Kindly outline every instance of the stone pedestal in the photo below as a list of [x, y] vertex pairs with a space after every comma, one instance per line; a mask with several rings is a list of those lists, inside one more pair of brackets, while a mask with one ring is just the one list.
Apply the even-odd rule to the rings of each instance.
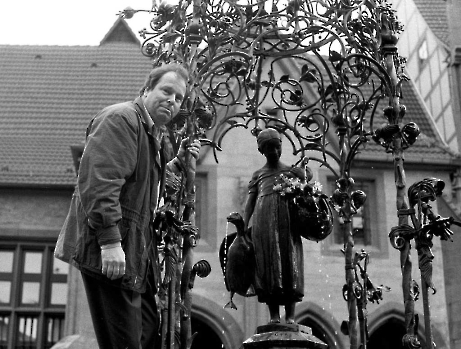
[[302, 325], [294, 324], [269, 324], [257, 327], [257, 333], [244, 342], [241, 348], [246, 349], [282, 349], [286, 348], [295, 349], [303, 349], [307, 348], [312, 349], [328, 349], [328, 345], [313, 336], [311, 328]]

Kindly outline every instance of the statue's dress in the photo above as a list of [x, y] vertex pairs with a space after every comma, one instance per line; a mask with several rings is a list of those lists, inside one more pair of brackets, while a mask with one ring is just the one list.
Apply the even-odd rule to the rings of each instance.
[[302, 243], [300, 235], [290, 232], [290, 220], [288, 202], [278, 193], [273, 190], [275, 179], [283, 173], [289, 177], [295, 177], [304, 178], [304, 173], [300, 168], [284, 166], [276, 171], [264, 167], [254, 173], [248, 187], [250, 193], [256, 193], [257, 197], [253, 213], [252, 236], [256, 259], [255, 288], [259, 303], [275, 303], [282, 305], [293, 302], [298, 302], [302, 300], [304, 288], [303, 257]]

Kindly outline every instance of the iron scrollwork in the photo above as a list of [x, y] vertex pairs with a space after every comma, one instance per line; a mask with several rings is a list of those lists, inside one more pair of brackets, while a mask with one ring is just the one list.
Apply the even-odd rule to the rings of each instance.
[[[355, 157], [369, 141], [374, 141], [394, 156], [394, 163], [399, 225], [390, 232], [391, 244], [401, 251], [407, 333], [404, 340], [408, 348], [415, 347], [415, 318], [413, 305], [417, 294], [411, 274], [410, 241], [415, 238], [426, 280], [430, 283], [431, 241], [433, 236], [450, 238], [450, 225], [459, 222], [434, 216], [428, 203], [435, 181], [428, 181], [412, 187], [411, 197], [417, 201], [407, 204], [404, 192], [406, 186], [403, 165], [403, 151], [415, 143], [421, 131], [415, 123], [403, 124], [406, 109], [400, 102], [402, 84], [409, 78], [404, 73], [405, 59], [399, 56], [397, 48], [398, 37], [403, 28], [387, 0], [292, 0], [288, 1], [180, 0], [178, 4], [152, 3], [150, 28], [141, 31], [143, 54], [152, 58], [155, 65], [176, 61], [187, 65], [191, 72], [188, 98], [183, 111], [184, 126], [177, 126], [177, 137], [197, 137], [212, 148], [216, 161], [224, 138], [231, 130], [238, 128], [250, 129], [255, 137], [262, 128], [271, 127], [282, 133], [290, 143], [299, 163], [313, 161], [330, 170], [336, 178], [337, 188], [331, 199], [345, 224], [346, 296], [349, 314], [347, 327], [352, 349], [358, 348], [357, 311], [361, 311], [356, 296], [370, 290], [366, 269], [359, 266], [365, 251], [354, 258], [354, 242], [350, 220], [366, 199], [366, 193], [353, 189], [352, 166]], [[407, 220], [422, 222], [415, 209], [428, 220], [422, 225], [412, 227]], [[125, 9], [119, 14], [128, 19], [141, 10]], [[186, 213], [193, 209], [193, 197], [184, 204]], [[186, 192], [190, 192], [193, 185], [193, 174], [187, 179]], [[378, 288], [374, 288], [370, 301], [380, 299]], [[357, 281], [357, 267], [365, 282], [359, 287]], [[361, 347], [366, 349], [367, 338], [362, 330]], [[359, 316], [361, 329], [366, 328], [366, 317]], [[330, 130], [336, 130], [337, 139], [332, 138]], [[183, 223], [188, 217], [179, 217]], [[184, 212], [182, 207], [174, 212]]]
[[[422, 290], [423, 294], [424, 311], [426, 330], [426, 339], [432, 346], [432, 338], [430, 330], [427, 330], [427, 326], [430, 325], [430, 311], [427, 293], [430, 287], [435, 295], [436, 289], [432, 279], [432, 264], [434, 257], [431, 249], [433, 245], [432, 241], [434, 236], [439, 237], [442, 241], [450, 240], [453, 233], [450, 228], [452, 224], [461, 226], [461, 222], [456, 221], [453, 217], [443, 218], [439, 215], [435, 215], [429, 202], [434, 201], [442, 195], [445, 184], [442, 180], [435, 178], [426, 178], [421, 181], [415, 183], [409, 187], [408, 192], [409, 208], [400, 211], [399, 216], [409, 216], [413, 225], [405, 224], [392, 228], [389, 237], [391, 241], [391, 245], [401, 251], [401, 259], [404, 261], [409, 258], [411, 240], [415, 240], [415, 246], [418, 253], [418, 262], [423, 286]], [[403, 343], [408, 348], [417, 348], [422, 347], [417, 338], [417, 326], [412, 318], [406, 319], [408, 329], [414, 328], [414, 334], [408, 333], [404, 338]], [[413, 302], [417, 300], [420, 293], [420, 289], [416, 281], [412, 280], [411, 287], [404, 292]], [[411, 272], [403, 266], [402, 270], [404, 279], [411, 278]]]

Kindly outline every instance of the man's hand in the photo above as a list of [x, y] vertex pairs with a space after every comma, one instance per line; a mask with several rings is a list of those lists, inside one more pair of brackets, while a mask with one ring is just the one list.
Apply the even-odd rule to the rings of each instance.
[[125, 254], [120, 244], [116, 244], [115, 246], [109, 245], [101, 246], [102, 272], [102, 274], [113, 280], [120, 278], [125, 274]]
[[175, 159], [173, 159], [171, 163], [175, 166], [177, 170], [173, 170], [175, 173], [186, 170], [186, 154], [189, 153], [192, 157], [191, 161], [187, 164], [189, 169], [193, 170], [195, 173], [196, 165], [196, 160], [198, 160], [200, 155], [201, 144], [198, 139], [194, 140], [192, 143], [188, 144], [189, 140], [188, 138], [184, 138], [181, 142], [177, 155]]
[[200, 153], [201, 145], [200, 141], [197, 139], [192, 142], [188, 145], [188, 138], [184, 138], [181, 142], [180, 148], [179, 148], [177, 156], [184, 164], [186, 160], [186, 150], [193, 156], [195, 160], [198, 160], [199, 158]]

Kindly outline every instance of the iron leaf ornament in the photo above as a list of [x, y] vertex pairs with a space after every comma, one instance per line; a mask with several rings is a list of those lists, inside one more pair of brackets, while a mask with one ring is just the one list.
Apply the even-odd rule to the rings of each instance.
[[[411, 240], [416, 241], [423, 281], [422, 294], [426, 300], [426, 284], [432, 287], [432, 237], [437, 236], [444, 240], [451, 238], [450, 224], [460, 224], [451, 218], [442, 218], [434, 215], [429, 204], [443, 188], [440, 181], [429, 179], [412, 186], [405, 198], [406, 182], [402, 153], [417, 141], [420, 131], [415, 122], [404, 123], [406, 108], [400, 103], [402, 86], [409, 78], [404, 74], [406, 59], [398, 55], [397, 44], [403, 27], [387, 0], [274, 0], [270, 1], [236, 0], [180, 0], [174, 4], [154, 1], [149, 11], [127, 8], [118, 14], [128, 20], [141, 10], [152, 14], [148, 29], [141, 30], [142, 54], [151, 57], [154, 66], [178, 61], [189, 68], [190, 78], [186, 101], [182, 111], [182, 121], [172, 126], [178, 137], [195, 137], [211, 147], [216, 161], [225, 136], [237, 128], [249, 129], [251, 135], [256, 136], [263, 129], [271, 127], [282, 133], [292, 147], [292, 152], [299, 160], [295, 166], [311, 160], [330, 170], [336, 180], [336, 188], [329, 200], [344, 223], [344, 248], [346, 285], [343, 291], [348, 304], [349, 319], [340, 327], [349, 337], [351, 349], [366, 349], [368, 337], [364, 301], [378, 302], [386, 286], [375, 287], [369, 280], [366, 269], [367, 255], [365, 251], [355, 254], [351, 220], [365, 202], [367, 193], [355, 189], [351, 172], [355, 157], [371, 140], [393, 155], [399, 222], [389, 235], [393, 247], [399, 248], [403, 282], [406, 334], [402, 341], [407, 348], [420, 347], [417, 337], [417, 317], [414, 313], [414, 305], [419, 293], [411, 274]], [[192, 195], [183, 205], [181, 197], [170, 202], [176, 213], [194, 209]], [[191, 174], [178, 182], [176, 193], [190, 192], [195, 178]], [[189, 221], [188, 217], [176, 217], [181, 222], [175, 225], [168, 224], [171, 233], [186, 230], [181, 223]], [[181, 330], [181, 349], [191, 344], [191, 336]], [[430, 331], [430, 313], [428, 303], [424, 311], [426, 330]], [[431, 333], [426, 332], [426, 341], [432, 345]], [[192, 266], [190, 262], [186, 274], [192, 276]], [[175, 234], [181, 239], [192, 234]]]

